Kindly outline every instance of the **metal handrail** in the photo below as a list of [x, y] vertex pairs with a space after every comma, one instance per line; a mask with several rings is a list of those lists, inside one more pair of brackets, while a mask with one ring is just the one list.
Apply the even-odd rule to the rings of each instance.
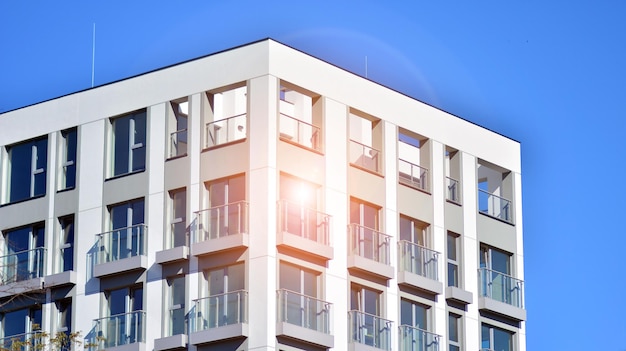
[[179, 151], [179, 146], [181, 143], [179, 139], [178, 135], [183, 133], [184, 132], [186, 136], [186, 134], [188, 130], [187, 128], [179, 130], [170, 133], [171, 146], [170, 153], [170, 157], [174, 157], [183, 155], [187, 153], [187, 142], [184, 143], [185, 147], [183, 152], [182, 153], [180, 149]]
[[[480, 286], [479, 285], [480, 296], [484, 296], [501, 302], [521, 308], [524, 306], [524, 296], [523, 289], [524, 281], [516, 278], [508, 274], [486, 268], [479, 268], [478, 270]], [[496, 291], [494, 291], [494, 281], [501, 280], [504, 284], [500, 287], [501, 291], [497, 291], [498, 287], [496, 287]]]
[[[415, 274], [434, 280], [438, 280], [438, 258], [441, 253], [421, 245], [405, 240], [398, 240], [399, 249], [400, 267], [403, 269]], [[406, 252], [411, 254], [409, 256], [405, 256]]]
[[[314, 125], [303, 121], [282, 112], [280, 112], [280, 117], [285, 117], [292, 120], [296, 123], [296, 134], [294, 142], [300, 145], [313, 149], [317, 151], [321, 151], [321, 143], [319, 142], [320, 128]], [[310, 134], [309, 142], [307, 143], [305, 138], [307, 135], [301, 136], [301, 125], [308, 127], [312, 130]], [[279, 126], [279, 132], [281, 133], [281, 139], [292, 140], [289, 138], [282, 136], [282, 132], [286, 132], [281, 123]], [[284, 134], [288, 135], [287, 133]]]
[[[98, 243], [98, 253], [96, 256], [96, 264], [100, 264], [119, 260], [130, 257], [145, 255], [147, 251], [147, 225], [143, 224], [137, 224], [130, 226], [121, 228], [97, 234], [96, 235]], [[113, 239], [108, 239], [118, 232], [120, 237], [123, 232], [130, 232], [131, 234], [127, 236], [127, 248], [121, 248], [121, 240], [118, 239], [116, 248], [111, 247]], [[134, 250], [128, 247], [128, 243], [131, 243], [131, 247], [136, 243], [136, 247]], [[137, 235], [133, 235], [135, 232], [135, 228], [137, 231]], [[125, 253], [122, 249], [126, 249]]]
[[[193, 330], [197, 331], [210, 329], [226, 325], [244, 323], [248, 322], [247, 300], [248, 290], [237, 290], [235, 291], [212, 295], [207, 297], [192, 300], [195, 306], [196, 320]], [[220, 300], [229, 296], [236, 296], [236, 309], [233, 314], [228, 311], [228, 301], [220, 302]], [[235, 317], [234, 321], [229, 321], [227, 317]], [[217, 303], [210, 305], [211, 300], [215, 300]], [[207, 317], [203, 316], [206, 311]], [[208, 306], [202, 308], [203, 304]], [[219, 314], [226, 312], [226, 315]]]
[[[231, 203], [212, 207], [194, 212], [197, 218], [197, 229], [196, 233], [193, 237], [195, 243], [215, 239], [234, 234], [248, 233], [248, 202], [244, 201], [238, 201]], [[235, 228], [230, 228], [230, 217], [236, 215], [236, 219]], [[217, 214], [209, 217], [205, 223], [205, 215], [217, 211]], [[232, 213], [227, 212], [233, 207], [238, 210]], [[222, 226], [223, 217], [226, 217], [226, 226]], [[214, 226], [216, 230], [212, 230]], [[215, 219], [215, 222], [210, 221]]]
[[[278, 311], [279, 321], [282, 321], [325, 333], [330, 335], [330, 316], [332, 305], [332, 303], [290, 290], [286, 289], [277, 289], [278, 307], [277, 305]], [[297, 308], [297, 312], [300, 314], [299, 323], [294, 323], [294, 321], [289, 319], [289, 311], [294, 311], [288, 307], [289, 303], [289, 295], [293, 295], [300, 300], [304, 299], [306, 301], [299, 301]], [[311, 310], [309, 300], [315, 307], [312, 315]]]
[[[212, 121], [205, 124], [206, 140], [205, 147], [207, 148], [227, 143], [238, 140], [243, 139], [247, 136], [247, 133], [240, 137], [234, 138], [231, 139], [229, 135], [231, 122], [237, 118], [243, 116], [247, 116], [247, 113], [244, 113], [232, 116], [218, 120]], [[224, 141], [216, 140], [215, 136], [210, 132], [209, 127], [218, 123], [223, 123], [226, 122], [226, 127], [227, 131], [226, 136], [226, 140]]]
[[[428, 184], [428, 169], [426, 168], [403, 159], [399, 159], [399, 164], [406, 163], [410, 168], [410, 174], [407, 174], [409, 177], [403, 176], [404, 173], [400, 171], [401, 167], [398, 167], [399, 178], [399, 182], [406, 185], [412, 186], [425, 191], [429, 191]], [[414, 168], [418, 168], [419, 177], [414, 176]]]
[[[355, 328], [349, 332], [351, 332], [351, 340], [360, 343], [373, 346], [385, 350], [391, 350], [391, 330], [393, 323], [393, 321], [368, 313], [356, 310], [352, 310], [348, 312], [349, 324], [349, 328]], [[382, 326], [377, 328], [379, 330], [370, 330], [375, 334], [364, 334], [364, 329], [367, 333], [367, 327], [365, 319], [371, 318], [372, 322], [371, 327]], [[368, 336], [371, 339], [367, 339]], [[352, 321], [354, 321], [354, 326]]]
[[[329, 227], [330, 215], [325, 213], [288, 200], [283, 199], [278, 202], [279, 218], [279, 230], [281, 230], [319, 243], [326, 246], [330, 245], [329, 234]], [[297, 227], [295, 231], [288, 225], [291, 218], [289, 215], [289, 210], [292, 206], [298, 210]], [[313, 232], [308, 224], [311, 224], [312, 216], [314, 220], [315, 229]]]
[[3, 265], [0, 269], [0, 285], [2, 285], [30, 279], [44, 277], [46, 270], [46, 259], [47, 249], [43, 247], [38, 247], [33, 249], [25, 250], [2, 256], [0, 256], [0, 260]]
[[14, 351], [23, 350], [29, 350], [31, 346], [35, 350], [40, 350], [45, 340], [43, 339], [46, 337], [46, 333], [40, 330], [28, 332], [7, 336], [0, 339], [0, 349], [5, 350], [10, 350]]
[[[142, 310], [138, 310], [94, 319], [96, 335], [95, 342], [99, 344], [100, 349], [140, 342], [145, 342], [145, 320], [146, 312]], [[111, 323], [115, 323], [112, 328]], [[101, 333], [106, 335], [100, 335]]]
[[[483, 213], [490, 216], [495, 217], [508, 222], [512, 224], [511, 207], [511, 200], [505, 198], [491, 193], [485, 190], [478, 188], [479, 196], [479, 212]], [[489, 202], [486, 209], [480, 209], [480, 193], [487, 195], [487, 202], [493, 201], [489, 199], [496, 199], [500, 200], [499, 212], [496, 212], [495, 202], [490, 209]]]
[[[377, 230], [354, 223], [348, 225], [350, 230], [349, 241], [349, 246], [350, 254], [354, 254], [388, 265], [390, 264], [390, 242], [392, 237]], [[361, 248], [361, 244], [364, 244], [370, 241], [372, 245], [371, 252], [361, 252], [368, 250], [365, 247]], [[367, 232], [372, 234], [371, 240], [367, 240], [365, 233]], [[362, 238], [356, 238], [356, 233], [361, 234]]]
[[[349, 162], [355, 165], [372, 171], [376, 173], [380, 173], [381, 166], [379, 164], [379, 159], [380, 151], [370, 146], [364, 144], [360, 142], [350, 139], [349, 143], [361, 148], [361, 150], [358, 157], [354, 161], [351, 156]], [[373, 163], [373, 165], [367, 165], [365, 161], [364, 156], [371, 160]], [[368, 157], [366, 154], [366, 149], [370, 150]], [[349, 151], [350, 156], [352, 154], [351, 149]]]
[[[402, 351], [439, 351], [439, 344], [442, 336], [419, 328], [408, 325], [400, 325], [399, 330], [401, 334], [401, 338], [400, 343]], [[406, 338], [402, 335], [403, 331], [406, 334], [410, 333], [414, 336], [409, 339]], [[415, 343], [421, 341], [418, 345]], [[418, 334], [416, 339], [415, 334]]]

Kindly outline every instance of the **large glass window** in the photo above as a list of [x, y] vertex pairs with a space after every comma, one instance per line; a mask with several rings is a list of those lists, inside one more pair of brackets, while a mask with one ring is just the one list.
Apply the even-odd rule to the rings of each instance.
[[429, 307], [406, 299], [401, 299], [401, 325], [406, 325], [418, 328], [427, 331], [428, 329], [428, 319]]
[[169, 191], [170, 203], [170, 239], [168, 244], [169, 248], [183, 246], [187, 245], [186, 226], [186, 214], [187, 210], [186, 203], [186, 188], [180, 189]]
[[144, 110], [112, 119], [112, 146], [111, 159], [112, 177], [143, 170], [145, 169], [146, 147], [146, 112]]
[[36, 307], [32, 307], [26, 308], [0, 313], [0, 337], [4, 338], [1, 347], [10, 349], [12, 344], [15, 342], [21, 342], [28, 341], [31, 337], [28, 333], [41, 329], [42, 317], [42, 311], [40, 306]]
[[138, 255], [144, 253], [144, 241], [143, 236], [145, 235], [142, 224], [144, 223], [144, 200], [140, 199], [120, 204], [114, 205], [110, 207], [111, 232], [109, 254], [111, 255], [110, 260], [117, 260]]
[[61, 190], [74, 188], [76, 183], [77, 150], [77, 128], [73, 128], [61, 132], [60, 145], [60, 168], [58, 189]]
[[447, 236], [447, 286], [460, 287], [460, 283], [459, 260], [460, 260], [459, 253], [459, 243], [460, 237], [456, 234], [448, 231]]
[[205, 271], [205, 278], [207, 283], [208, 297], [201, 302], [199, 309], [202, 319], [201, 323], [208, 327], [214, 327], [235, 324], [241, 321], [246, 308], [244, 298], [243, 291], [245, 288], [245, 274], [244, 263], [218, 268]]
[[169, 133], [170, 148], [169, 157], [183, 156], [187, 154], [188, 140], [188, 134], [187, 130], [189, 109], [189, 104], [187, 98], [185, 98], [171, 102], [172, 113], [172, 118], [169, 119], [169, 125], [170, 135]]
[[462, 351], [462, 324], [461, 326], [462, 321], [462, 317], [459, 315], [453, 313], [449, 313], [448, 318], [448, 344], [449, 346], [448, 351]]
[[202, 241], [220, 238], [225, 236], [247, 232], [247, 207], [245, 201], [245, 175], [239, 175], [234, 177], [219, 179], [205, 184], [207, 192], [205, 199], [206, 208], [198, 213], [199, 228], [197, 241]]
[[293, 265], [281, 262], [280, 266], [279, 285], [281, 290], [282, 298], [280, 302], [279, 311], [281, 311], [281, 320], [297, 325], [313, 329], [316, 329], [318, 323], [328, 316], [322, 314], [327, 312], [324, 305], [317, 300], [319, 293], [319, 273]]
[[8, 283], [26, 280], [34, 278], [42, 277], [44, 274], [45, 251], [44, 247], [45, 229], [43, 223], [10, 230], [4, 232], [5, 255], [2, 257], [1, 278], [3, 283]]
[[169, 309], [165, 312], [168, 313], [167, 336], [185, 334], [187, 329], [187, 321], [185, 317], [185, 276], [181, 275], [167, 279], [167, 298], [168, 304], [165, 306]]
[[487, 324], [482, 324], [481, 329], [481, 349], [493, 351], [513, 351], [513, 333]]
[[47, 144], [47, 137], [43, 137], [38, 139], [14, 145], [7, 146], [8, 160], [8, 168], [7, 195], [4, 202], [15, 202], [46, 194]]
[[72, 330], [71, 326], [72, 312], [72, 299], [70, 298], [55, 301], [57, 312], [56, 331], [65, 333], [66, 335], [70, 334]]
[[105, 324], [99, 327], [103, 332], [105, 347], [113, 347], [121, 345], [143, 341], [143, 285], [128, 287], [112, 290], [106, 292], [107, 306], [107, 317], [100, 322]]
[[73, 270], [74, 254], [74, 215], [59, 218], [60, 229], [58, 241], [59, 249], [58, 256], [59, 262], [58, 271], [68, 271]]

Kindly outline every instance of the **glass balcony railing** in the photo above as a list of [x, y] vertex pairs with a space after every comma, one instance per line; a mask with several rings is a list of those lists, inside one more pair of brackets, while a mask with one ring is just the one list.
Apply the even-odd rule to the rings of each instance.
[[425, 191], [429, 191], [428, 184], [428, 169], [404, 160], [399, 159], [398, 168], [399, 166], [399, 183], [407, 185]]
[[134, 311], [127, 313], [119, 314], [94, 320], [95, 326], [96, 337], [97, 349], [102, 349], [115, 347], [135, 343], [145, 342], [145, 311]]
[[183, 129], [170, 133], [170, 157], [174, 157], [186, 155], [187, 153], [188, 140], [187, 137], [187, 129]]
[[399, 327], [400, 331], [400, 351], [439, 351], [440, 336], [438, 335], [421, 329], [406, 325], [402, 325]]
[[206, 124], [206, 137], [205, 148], [208, 148], [228, 143], [246, 138], [247, 134], [246, 132], [247, 118], [246, 113], [219, 120], [212, 122]]
[[400, 269], [415, 274], [434, 280], [438, 280], [438, 260], [439, 252], [427, 248], [405, 240], [401, 240], [398, 244], [399, 245]]
[[376, 230], [352, 223], [349, 227], [350, 228], [349, 239], [349, 253], [355, 255], [363, 257], [386, 265], [390, 265], [390, 249], [391, 237]]
[[511, 201], [496, 195], [490, 193], [482, 189], [478, 189], [478, 196], [479, 212], [505, 221], [511, 223], [513, 222], [512, 218], [512, 214]]
[[180, 304], [169, 307], [168, 316], [168, 322], [166, 330], [166, 336], [170, 336], [183, 334], [187, 334], [187, 319], [185, 315], [185, 310], [184, 305]]
[[349, 162], [352, 164], [371, 171], [380, 174], [382, 170], [382, 168], [379, 155], [381, 155], [379, 151], [373, 148], [356, 141], [350, 139], [349, 144]]
[[331, 310], [332, 304], [328, 302], [287, 290], [283, 289], [277, 291], [278, 315], [278, 321], [284, 322], [320, 332], [326, 334], [331, 334], [330, 330]]
[[186, 222], [183, 218], [181, 220], [170, 223], [170, 231], [167, 242], [165, 247], [169, 249], [182, 246], [188, 246], [189, 242], [188, 234], [186, 226]]
[[329, 239], [329, 224], [330, 216], [324, 213], [311, 209], [299, 204], [282, 199], [279, 203], [279, 230], [285, 232], [313, 241], [326, 246], [330, 246]]
[[506, 274], [493, 270], [485, 268], [478, 269], [479, 275], [480, 288], [479, 295], [517, 307], [524, 308], [523, 299], [523, 281]]
[[45, 276], [46, 249], [42, 247], [33, 249], [22, 251], [0, 257], [0, 274], [2, 275], [0, 278], [0, 284], [7, 284]]
[[391, 335], [392, 321], [381, 318], [377, 316], [362, 312], [353, 310], [348, 312], [349, 326], [349, 337], [351, 341], [375, 347], [387, 351], [391, 350]]
[[103, 233], [97, 235], [97, 247], [96, 264], [102, 264], [141, 255], [146, 255], [147, 237], [147, 226], [143, 224], [139, 224], [130, 227], [126, 227]]
[[37, 351], [41, 350], [45, 347], [46, 339], [46, 334], [40, 331], [33, 331], [35, 332], [24, 333], [8, 336], [0, 339], [0, 350], [21, 351]]
[[214, 207], [196, 212], [197, 218], [197, 229], [194, 238], [194, 242], [199, 242], [216, 239], [230, 235], [248, 233], [248, 202], [241, 201]]
[[459, 204], [461, 202], [460, 199], [460, 190], [459, 181], [450, 177], [446, 177], [446, 200]]
[[280, 115], [279, 126], [280, 138], [284, 140], [290, 141], [311, 149], [322, 152], [320, 128], [282, 113]]
[[196, 332], [224, 326], [243, 323], [247, 323], [248, 319], [248, 292], [243, 290], [240, 290], [232, 292], [226, 293], [195, 300], [195, 316], [192, 330]]

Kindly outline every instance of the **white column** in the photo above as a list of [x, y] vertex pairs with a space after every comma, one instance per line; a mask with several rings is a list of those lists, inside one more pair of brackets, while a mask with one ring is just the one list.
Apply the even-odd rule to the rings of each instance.
[[[439, 252], [438, 261], [438, 280], [443, 283], [444, 288], [447, 285], [445, 281], [446, 257], [445, 251], [447, 238], [445, 224], [445, 175], [444, 162], [445, 146], [439, 142], [431, 140], [431, 168], [429, 172], [433, 205], [433, 221], [432, 226], [433, 244], [432, 249]], [[445, 337], [447, 334], [447, 321], [445, 291], [444, 294], [439, 296], [435, 301], [434, 318], [434, 324], [432, 332]]]
[[248, 188], [250, 231], [250, 239], [248, 270], [248, 284], [249, 298], [248, 302], [250, 331], [248, 341], [248, 350], [274, 350], [276, 345], [276, 304], [277, 270], [276, 245], [277, 167], [276, 163], [278, 100], [279, 81], [276, 77], [266, 75], [248, 81], [248, 134], [250, 150], [250, 163], [248, 173]]

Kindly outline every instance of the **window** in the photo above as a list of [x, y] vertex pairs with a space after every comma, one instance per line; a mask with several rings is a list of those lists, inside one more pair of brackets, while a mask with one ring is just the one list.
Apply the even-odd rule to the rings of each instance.
[[513, 210], [510, 199], [513, 197], [513, 173], [507, 170], [483, 160], [478, 160], [477, 174], [478, 208], [479, 212], [504, 221], [513, 224]]
[[169, 208], [170, 216], [170, 236], [168, 244], [169, 248], [179, 247], [187, 245], [186, 224], [186, 188], [180, 189], [169, 191], [170, 203], [170, 210]]
[[74, 188], [76, 183], [77, 150], [77, 128], [73, 128], [61, 132], [59, 157], [60, 161], [60, 169], [58, 183], [58, 189], [61, 190]]
[[74, 254], [74, 215], [59, 218], [60, 229], [58, 241], [59, 249], [58, 256], [58, 271], [63, 272], [73, 270]]
[[382, 310], [382, 296], [381, 292], [355, 284], [352, 284], [350, 294], [350, 302], [351, 306], [349, 328], [352, 340], [364, 344], [384, 349], [389, 349], [391, 322], [383, 319], [379, 317]]
[[349, 160], [350, 164], [369, 171], [381, 174], [383, 165], [381, 152], [383, 141], [383, 124], [379, 119], [361, 112], [351, 109], [349, 116], [349, 133], [350, 137], [349, 146]]
[[199, 314], [198, 326], [199, 330], [240, 323], [245, 320], [246, 312], [245, 275], [244, 264], [233, 265], [209, 270], [204, 273], [207, 285], [207, 297], [199, 300], [196, 307]]
[[168, 278], [167, 281], [167, 303], [166, 308], [169, 309], [164, 312], [168, 315], [167, 331], [167, 336], [186, 334], [187, 326], [187, 321], [185, 317], [185, 275]]
[[481, 329], [481, 350], [500, 351], [513, 351], [513, 333], [487, 324], [482, 324]]
[[447, 285], [454, 287], [460, 287], [459, 257], [459, 244], [460, 236], [454, 233], [448, 231], [447, 236]]
[[106, 309], [107, 317], [99, 320], [97, 327], [102, 334], [104, 347], [111, 347], [143, 341], [144, 336], [143, 287], [141, 285], [106, 291], [105, 295], [107, 304]]
[[281, 231], [285, 232], [324, 244], [328, 244], [328, 216], [322, 213], [317, 211], [319, 186], [285, 174], [281, 174], [280, 179], [280, 221], [279, 226]]
[[[317, 299], [320, 287], [320, 274], [316, 272], [286, 263], [282, 262], [280, 264], [279, 284], [280, 288], [279, 315], [280, 320], [300, 326], [316, 330], [318, 329], [318, 324], [321, 328], [329, 317], [328, 312], [328, 308], [324, 302]], [[323, 327], [322, 332], [329, 328]]]
[[402, 269], [418, 275], [426, 277], [430, 279], [437, 280], [438, 276], [437, 264], [438, 260], [438, 252], [430, 249], [429, 224], [401, 214], [399, 223], [400, 227], [400, 240], [399, 244], [401, 265]]
[[430, 144], [429, 139], [405, 129], [400, 128], [398, 132], [398, 167], [399, 173], [398, 175], [400, 183], [414, 188], [426, 191], [430, 191], [428, 175], [428, 169], [430, 162]]
[[495, 248], [482, 244], [480, 247], [480, 268], [485, 268], [491, 270], [509, 275], [511, 274], [511, 254]]
[[206, 184], [205, 210], [198, 212], [199, 229], [198, 233], [200, 237], [196, 241], [202, 241], [214, 239], [230, 235], [242, 233], [247, 233], [247, 205], [245, 201], [245, 175], [240, 175], [232, 177], [216, 180]]
[[379, 225], [379, 216], [380, 208], [356, 199], [351, 198], [350, 203], [350, 222], [351, 224], [350, 245], [349, 249], [358, 255], [384, 264], [389, 264], [390, 237], [378, 231]]
[[33, 337], [32, 332], [40, 330], [42, 323], [42, 313], [41, 306], [34, 306], [32, 307], [19, 309], [0, 313], [0, 337], [4, 338], [2, 347], [11, 349], [11, 344], [15, 342], [22, 342], [31, 340]]
[[145, 169], [146, 147], [146, 110], [141, 111], [111, 119], [112, 129], [111, 172], [113, 177], [143, 170]]
[[5, 200], [5, 203], [15, 202], [35, 197], [46, 195], [46, 182], [47, 178], [46, 174], [47, 164], [47, 137], [37, 139], [6, 147], [8, 155], [8, 177]]
[[71, 332], [72, 306], [72, 301], [71, 297], [66, 299], [55, 301], [55, 303], [57, 310], [56, 332], [64, 332], [67, 336]]
[[110, 236], [107, 238], [102, 238], [104, 246], [111, 246], [104, 250], [109, 256], [106, 262], [113, 261], [144, 254], [145, 245], [144, 212], [144, 200], [140, 199], [120, 204], [114, 205], [109, 208], [111, 227], [112, 231], [104, 234]]
[[321, 105], [323, 100], [319, 96], [282, 81], [285, 85], [280, 86], [279, 117], [279, 131], [280, 139], [307, 148], [322, 151], [321, 139], [322, 111]]
[[1, 271], [2, 271], [1, 282], [4, 284], [21, 281], [44, 276], [45, 249], [44, 248], [45, 229], [43, 223], [5, 231], [4, 236], [4, 253]]
[[448, 344], [449, 346], [448, 351], [462, 351], [462, 317], [459, 315], [453, 313], [449, 313], [448, 318]]
[[512, 276], [512, 254], [481, 244], [480, 249], [480, 267], [479, 271], [480, 275], [480, 295], [521, 308], [523, 304], [523, 281], [517, 279]]
[[169, 157], [175, 157], [187, 155], [188, 138], [187, 127], [188, 123], [189, 105], [187, 97], [179, 100], [171, 102], [172, 116], [169, 121], [170, 139], [170, 148]]
[[444, 162], [444, 169], [446, 185], [446, 200], [457, 204], [461, 204], [461, 191], [460, 187], [461, 171], [461, 153], [451, 147], [447, 146], [445, 147]]
[[400, 309], [401, 317], [401, 325], [406, 325], [418, 328], [424, 331], [427, 331], [429, 326], [428, 321], [430, 311], [430, 307], [405, 299], [401, 299]]

